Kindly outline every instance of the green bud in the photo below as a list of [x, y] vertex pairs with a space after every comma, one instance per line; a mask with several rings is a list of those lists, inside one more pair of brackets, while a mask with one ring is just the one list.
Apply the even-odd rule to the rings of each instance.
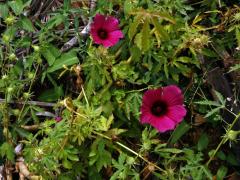
[[15, 17], [11, 15], [10, 16], [6, 18], [4, 22], [8, 25], [11, 25], [15, 23]]
[[13, 61], [17, 59], [15, 54], [13, 53], [12, 52], [9, 56], [9, 58], [12, 62]]
[[2, 38], [5, 43], [9, 43], [10, 41], [10, 36], [6, 35], [2, 35], [4, 36]]
[[35, 73], [29, 72], [27, 76], [28, 76], [29, 79], [33, 79], [34, 78], [34, 74]]
[[37, 61], [38, 64], [42, 64], [42, 59], [40, 58], [38, 58]]
[[8, 74], [7, 76], [6, 74], [2, 76], [2, 80], [4, 80], [8, 79]]
[[24, 94], [23, 92], [23, 96], [25, 99], [29, 99], [31, 96], [31, 94], [27, 92], [25, 92]]
[[40, 47], [35, 45], [32, 45], [33, 48], [35, 52], [39, 52], [40, 51]]
[[235, 141], [236, 140], [238, 135], [240, 132], [240, 131], [229, 130], [227, 133], [227, 138], [231, 141]]
[[12, 109], [12, 112], [14, 116], [18, 116], [20, 114], [20, 110], [18, 109]]
[[14, 89], [13, 87], [8, 87], [7, 90], [8, 93], [12, 93]]

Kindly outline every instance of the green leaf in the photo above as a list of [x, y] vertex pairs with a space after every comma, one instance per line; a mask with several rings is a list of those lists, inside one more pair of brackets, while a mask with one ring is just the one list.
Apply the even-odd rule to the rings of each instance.
[[198, 142], [197, 147], [198, 151], [202, 151], [202, 150], [206, 149], [209, 143], [209, 139], [206, 133], [203, 133], [200, 138]]
[[128, 35], [130, 39], [131, 40], [132, 40], [137, 31], [137, 29], [140, 23], [141, 23], [142, 17], [143, 16], [138, 15], [136, 16], [135, 16], [133, 21], [134, 22], [130, 23], [129, 28]]
[[210, 105], [214, 106], [217, 106], [218, 107], [222, 105], [217, 102], [213, 101], [203, 100], [205, 101], [200, 101], [194, 103], [196, 104], [205, 105], [212, 106]]
[[63, 68], [64, 65], [69, 66], [75, 64], [79, 62], [77, 57], [76, 52], [72, 51], [65, 53], [60, 56], [60, 58], [56, 59], [52, 66], [50, 66], [47, 70], [48, 73], [50, 73], [58, 70]]
[[124, 14], [126, 15], [130, 14], [128, 13], [131, 12], [134, 6], [134, 3], [130, 0], [125, 0], [124, 5], [123, 9], [124, 7]]
[[223, 180], [226, 175], [227, 175], [228, 169], [228, 168], [222, 165], [218, 170], [217, 173], [217, 180]]
[[155, 12], [157, 13], [152, 13], [153, 15], [165, 20], [166, 20], [174, 24], [176, 23], [175, 18], [174, 20], [173, 15], [172, 17], [169, 13], [165, 12]]
[[73, 154], [68, 154], [67, 158], [72, 161], [79, 161], [79, 159], [77, 155]]
[[43, 46], [41, 49], [41, 53], [47, 61], [50, 67], [51, 66], [52, 66], [56, 59], [57, 58], [61, 55], [61, 54], [60, 50], [53, 45], [51, 44], [50, 44]]
[[54, 27], [59, 25], [64, 22], [65, 17], [61, 14], [56, 14], [58, 15], [53, 16], [47, 23], [44, 28], [46, 28], [48, 30], [53, 28]]
[[24, 8], [24, 4], [23, 4], [22, 0], [17, 0], [13, 1], [9, 1], [8, 4], [16, 15], [20, 15], [22, 12]]
[[150, 26], [148, 21], [145, 21], [143, 25], [143, 27], [141, 33], [141, 46], [140, 50], [141, 48], [144, 52], [147, 51], [150, 47]]
[[225, 99], [224, 98], [218, 91], [214, 91], [214, 92], [221, 104], [221, 105], [225, 106]]
[[204, 116], [204, 118], [210, 117], [212, 115], [216, 113], [221, 109], [225, 107], [223, 106], [219, 107], [213, 109]]
[[33, 25], [31, 21], [26, 17], [22, 17], [20, 21], [21, 25], [23, 29], [29, 31], [30, 32], [34, 32], [35, 30]]
[[157, 36], [161, 36], [159, 37], [164, 40], [168, 40], [169, 39], [169, 35], [168, 34], [164, 29], [159, 22], [157, 17], [153, 17], [152, 19], [151, 17], [151, 20], [155, 28], [155, 34], [156, 32]]
[[174, 131], [172, 135], [171, 134], [170, 144], [174, 144], [185, 134], [189, 131], [191, 127], [190, 126], [187, 122], [186, 124], [186, 121], [182, 121], [180, 125], [178, 125], [176, 129]]
[[63, 162], [63, 166], [67, 169], [71, 169], [72, 167], [72, 163], [66, 159], [64, 159]]
[[62, 87], [63, 86], [60, 86], [56, 87], [52, 89], [46, 90], [42, 93], [40, 95], [38, 98], [39, 100], [44, 101], [50, 102], [55, 101], [56, 101], [61, 98], [64, 94]]
[[234, 65], [233, 67], [231, 67], [229, 72], [236, 71], [240, 69], [240, 64], [238, 64]]
[[0, 17], [5, 19], [8, 15], [9, 9], [7, 5], [8, 4], [0, 3]]
[[177, 154], [184, 152], [183, 151], [179, 149], [173, 148], [162, 148], [164, 149], [159, 149], [158, 152], [170, 153]]
[[7, 158], [8, 159], [12, 161], [14, 161], [15, 154], [14, 153], [14, 149], [12, 145], [6, 142], [5, 142], [1, 145], [0, 149], [0, 153], [2, 157], [6, 156]]

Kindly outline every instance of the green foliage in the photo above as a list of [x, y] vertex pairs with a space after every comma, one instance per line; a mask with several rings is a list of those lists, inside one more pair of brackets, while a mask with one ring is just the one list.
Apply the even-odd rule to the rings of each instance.
[[[91, 5], [83, 1], [53, 1], [10, 0], [0, 3], [0, 75], [0, 147], [1, 163], [13, 168], [18, 157], [23, 157], [28, 171], [42, 179], [157, 179], [214, 179], [222, 179], [233, 173], [232, 166], [239, 167], [239, 163], [228, 146], [217, 148], [222, 139], [227, 141], [226, 136], [231, 129], [229, 123], [224, 135], [220, 128], [225, 121], [221, 121], [220, 111], [224, 110], [237, 117], [228, 107], [228, 100], [218, 92], [214, 92], [214, 101], [204, 80], [209, 70], [217, 65], [222, 58], [229, 67], [226, 72], [233, 78], [238, 74], [239, 62], [235, 62], [224, 53], [220, 53], [218, 49], [229, 51], [234, 59], [239, 59], [240, 32], [239, 19], [240, 8], [227, 1], [202, 1], [197, 2], [178, 0], [106, 0], [91, 1]], [[160, 133], [152, 127], [139, 123], [142, 98], [146, 90], [171, 84], [179, 85], [184, 94], [184, 103], [188, 112], [184, 119], [173, 132]], [[95, 44], [93, 39], [82, 31], [97, 13], [114, 16], [119, 20], [124, 37], [113, 47], [106, 48]], [[21, 154], [15, 154], [14, 147], [20, 143], [24, 145]], [[219, 168], [205, 163], [212, 156]], [[234, 89], [234, 100], [239, 101], [238, 90]], [[207, 69], [201, 67], [202, 60], [209, 62]], [[210, 131], [220, 130], [211, 136]], [[58, 122], [54, 119], [61, 118]]]

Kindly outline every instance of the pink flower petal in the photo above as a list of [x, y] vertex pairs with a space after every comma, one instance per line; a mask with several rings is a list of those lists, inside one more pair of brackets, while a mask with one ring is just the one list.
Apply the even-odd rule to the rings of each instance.
[[185, 116], [187, 112], [183, 105], [178, 105], [174, 106], [170, 107], [169, 106], [168, 111], [166, 115], [167, 116], [171, 119], [177, 123], [181, 122]]
[[93, 39], [93, 41], [97, 44], [102, 44], [103, 40], [101, 39], [100, 38], [97, 34], [97, 32], [93, 31], [91, 31], [91, 35]]
[[162, 133], [167, 131], [170, 130], [174, 129], [176, 124], [175, 122], [166, 116], [162, 116], [164, 117], [153, 117], [150, 123], [153, 127], [155, 127], [159, 132], [163, 132]]
[[174, 85], [169, 85], [171, 86], [167, 86], [163, 88], [162, 93], [162, 100], [163, 100], [170, 106], [178, 105], [182, 105], [183, 103], [183, 96], [181, 92], [181, 89], [178, 87]]
[[120, 38], [123, 38], [123, 33], [119, 30], [115, 31], [114, 31], [110, 33], [109, 33], [108, 37], [109, 35], [108, 40], [112, 42], [112, 46], [113, 45], [117, 44]]
[[104, 40], [103, 39], [101, 44], [105, 47], [110, 47], [114, 45], [113, 42], [108, 39]]
[[96, 17], [95, 15], [94, 20], [92, 24], [91, 23], [91, 28], [95, 28], [98, 29], [98, 28], [103, 26], [106, 18], [105, 17], [105, 16], [100, 14], [96, 14]]
[[144, 93], [143, 100], [143, 104], [144, 104], [148, 106], [152, 106], [154, 102], [158, 101], [156, 100], [161, 100], [162, 89], [160, 87], [159, 89], [153, 90], [148, 90]]
[[153, 117], [152, 118], [153, 115], [147, 112], [145, 113], [143, 112], [140, 117], [140, 121], [142, 124], [149, 123], [150, 123]]
[[112, 31], [118, 30], [119, 28], [119, 23], [118, 19], [115, 18], [110, 16], [109, 18], [108, 16], [104, 23], [104, 28], [105, 26], [107, 30], [111, 32]]

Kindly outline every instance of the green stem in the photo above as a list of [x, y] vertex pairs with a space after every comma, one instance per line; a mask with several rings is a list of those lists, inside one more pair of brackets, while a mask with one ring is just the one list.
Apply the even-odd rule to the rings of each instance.
[[[128, 147], [121, 143], [117, 141], [112, 141], [114, 142], [118, 145], [121, 146], [121, 147], [135, 155], [147, 163], [153, 166], [157, 169], [163, 172], [165, 172], [165, 170], [164, 170], [155, 164], [151, 162], [138, 153]], [[111, 141], [113, 140], [109, 137], [105, 135], [98, 132], [93, 131], [95, 132], [94, 133], [102, 137]]]
[[[226, 142], [226, 138], [222, 138], [221, 142], [219, 143], [217, 147], [213, 153], [210, 157], [210, 158], [206, 164], [208, 166], [210, 162], [211, 162], [218, 151], [222, 145]], [[231, 125], [229, 127], [227, 133], [230, 129], [231, 130], [238, 120], [240, 116], [240, 112], [235, 118]]]
[[[37, 72], [39, 67], [39, 65], [38, 63], [36, 70], [36, 71], [32, 80], [31, 81], [30, 86], [28, 90], [28, 93], [30, 93], [33, 83], [36, 77]], [[27, 97], [26, 100], [24, 102], [19, 115], [18, 117], [18, 121], [20, 121], [21, 117], [22, 114], [25, 107], [27, 101], [28, 101]]]

